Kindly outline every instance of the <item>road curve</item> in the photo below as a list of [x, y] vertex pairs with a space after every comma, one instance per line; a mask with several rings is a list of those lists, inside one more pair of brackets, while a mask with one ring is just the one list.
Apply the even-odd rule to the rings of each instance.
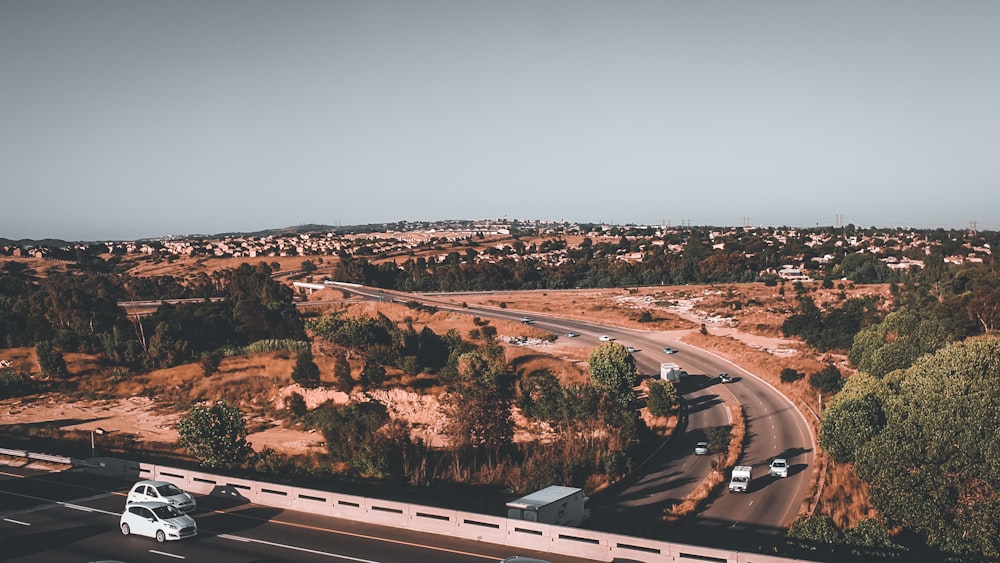
[[[530, 317], [532, 326], [562, 335], [571, 330], [596, 346], [600, 335], [608, 335], [623, 344], [634, 346], [637, 365], [643, 373], [658, 374], [661, 361], [676, 362], [690, 374], [679, 386], [687, 408], [681, 430], [612, 500], [596, 499], [598, 506], [592, 506], [593, 528], [708, 545], [744, 548], [783, 534], [799, 512], [808, 493], [814, 464], [815, 446], [809, 425], [790, 401], [770, 384], [715, 354], [674, 340], [670, 342], [664, 334], [605, 326], [538, 313], [477, 306], [459, 306], [442, 295], [412, 295], [353, 286], [342, 288], [372, 299], [401, 301], [418, 300], [447, 310], [518, 322], [524, 316]], [[723, 404], [728, 400], [738, 401], [743, 407], [748, 429], [745, 447], [738, 463], [754, 468], [750, 492], [734, 495], [724, 490], [712, 498], [697, 516], [669, 526], [658, 525], [660, 513], [698, 485], [711, 469], [707, 457], [693, 456], [693, 444], [703, 437], [704, 428], [729, 424], [729, 415]], [[769, 477], [767, 467], [774, 457], [785, 457], [790, 464], [789, 477], [781, 479]], [[725, 371], [734, 377], [733, 383], [721, 384], [716, 376]], [[668, 356], [662, 353], [663, 345], [672, 347], [679, 353]]]

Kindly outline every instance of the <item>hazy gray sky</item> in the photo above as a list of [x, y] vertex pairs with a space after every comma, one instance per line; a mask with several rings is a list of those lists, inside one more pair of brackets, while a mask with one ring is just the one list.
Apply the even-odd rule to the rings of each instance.
[[164, 235], [256, 230], [309, 223], [352, 224], [414, 220], [508, 218], [675, 225], [833, 225], [838, 215], [859, 226], [967, 227], [1000, 230], [1000, 2], [995, 0], [719, 1], [512, 1], [0, 0], [0, 235], [10, 238], [131, 239]]

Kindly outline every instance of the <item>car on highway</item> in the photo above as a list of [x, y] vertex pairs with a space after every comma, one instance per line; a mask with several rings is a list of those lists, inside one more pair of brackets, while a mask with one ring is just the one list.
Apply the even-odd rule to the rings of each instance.
[[565, 335], [565, 337], [570, 338], [574, 338], [579, 336], [579, 334], [572, 332], [567, 332]]
[[529, 324], [533, 322], [533, 321], [531, 318], [527, 317], [522, 317], [520, 320], [521, 323], [525, 324]]
[[612, 338], [607, 335], [601, 335], [599, 338], [599, 340], [603, 342], [607, 342], [611, 340], [611, 339]]
[[669, 347], [664, 347], [662, 350], [664, 354], [675, 354], [677, 351]]
[[127, 505], [120, 518], [120, 528], [123, 535], [135, 534], [154, 538], [159, 542], [170, 540], [177, 540], [197, 535], [197, 525], [194, 519], [190, 516], [181, 512], [172, 505], [165, 502], [138, 502]]
[[627, 352], [631, 353], [635, 353], [638, 352], [638, 349], [632, 346], [627, 346], [626, 348]]
[[163, 502], [171, 505], [182, 512], [186, 513], [194, 511], [196, 507], [196, 502], [193, 496], [171, 483], [164, 481], [143, 480], [134, 483], [126, 497], [126, 505], [139, 502]]
[[775, 458], [771, 463], [769, 467], [769, 475], [772, 476], [783, 478], [788, 476], [788, 464], [786, 459], [782, 458]]
[[499, 561], [499, 563], [550, 563], [549, 561], [531, 557], [516, 556], [512, 556]]
[[694, 451], [695, 455], [705, 455], [709, 454], [709, 446], [708, 442], [701, 441], [696, 444]]
[[722, 383], [730, 383], [733, 381], [731, 376], [727, 373], [723, 372], [725, 373], [720, 373], [719, 377], [719, 381]]

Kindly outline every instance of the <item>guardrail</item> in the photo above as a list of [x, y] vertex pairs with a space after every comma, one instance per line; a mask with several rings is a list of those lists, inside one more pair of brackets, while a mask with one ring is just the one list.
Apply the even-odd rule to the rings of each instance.
[[572, 528], [486, 515], [276, 484], [113, 458], [86, 460], [26, 451], [0, 448], [0, 454], [65, 464], [101, 473], [170, 482], [191, 493], [243, 499], [249, 503], [410, 530], [600, 561], [626, 560], [653, 563], [687, 563], [694, 561], [721, 563], [815, 563], [810, 561], [652, 540], [578, 528]]
[[458, 511], [222, 476], [152, 464], [138, 463], [140, 478], [168, 481], [192, 493], [240, 498], [255, 504], [411, 530], [601, 561], [626, 560], [653, 563], [672, 563], [698, 561], [725, 563], [788, 563], [802, 560], [673, 543], [576, 528], [572, 528]]
[[74, 460], [68, 457], [41, 453], [32, 452], [24, 450], [17, 450], [0, 448], [0, 455], [5, 455], [13, 457], [22, 457], [24, 458], [68, 465], [72, 465]]

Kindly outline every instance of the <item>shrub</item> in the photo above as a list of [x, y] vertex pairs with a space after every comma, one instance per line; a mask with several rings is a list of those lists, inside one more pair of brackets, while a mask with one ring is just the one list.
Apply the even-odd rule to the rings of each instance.
[[285, 399], [285, 407], [295, 417], [300, 418], [304, 416], [308, 410], [304, 399], [302, 395], [298, 393], [293, 393]]
[[38, 384], [26, 374], [18, 370], [2, 370], [0, 373], [0, 399], [5, 399], [34, 394], [38, 389]]
[[834, 365], [828, 364], [826, 368], [818, 372], [811, 374], [809, 378], [809, 384], [814, 388], [822, 392], [830, 393], [834, 393], [838, 391], [842, 388], [845, 381], [840, 372]]
[[799, 372], [793, 368], [783, 368], [780, 373], [780, 380], [784, 383], [792, 383], [801, 379], [804, 377], [804, 374]]
[[320, 383], [320, 374], [318, 366], [314, 363], [311, 352], [306, 351], [298, 354], [291, 376], [292, 380], [305, 388], [310, 389], [318, 387]]
[[39, 365], [43, 373], [50, 376], [54, 376], [63, 377], [67, 375], [67, 367], [62, 353], [49, 342], [44, 341], [36, 344], [36, 351]]

